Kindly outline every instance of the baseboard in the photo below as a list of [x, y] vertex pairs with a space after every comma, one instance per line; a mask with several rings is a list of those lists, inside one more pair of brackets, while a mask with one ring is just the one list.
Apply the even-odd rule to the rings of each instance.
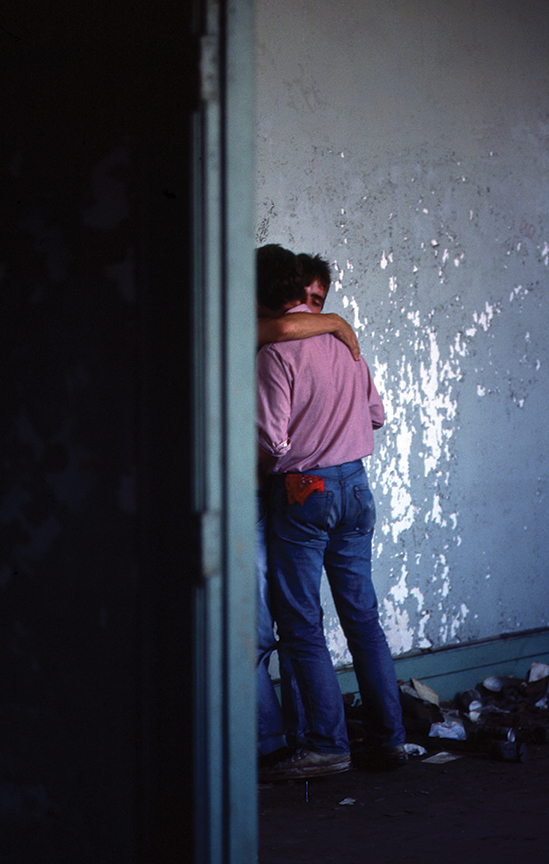
[[[399, 680], [408, 681], [412, 678], [421, 680], [434, 690], [442, 700], [452, 700], [457, 693], [473, 688], [485, 678], [491, 675], [525, 678], [533, 661], [549, 664], [549, 628], [545, 628], [500, 636], [495, 638], [416, 653], [411, 653], [394, 658], [396, 673]], [[355, 675], [351, 665], [336, 669], [342, 693], [359, 693]]]

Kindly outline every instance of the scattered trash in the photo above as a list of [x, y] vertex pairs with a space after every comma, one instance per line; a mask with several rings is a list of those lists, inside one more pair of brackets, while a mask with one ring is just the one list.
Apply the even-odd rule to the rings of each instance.
[[[406, 682], [398, 681], [405, 729], [412, 742], [405, 745], [408, 757], [419, 757], [424, 761], [443, 763], [467, 755], [501, 761], [524, 762], [528, 757], [528, 745], [549, 744], [549, 665], [538, 661], [532, 663], [524, 680], [511, 674], [486, 676], [483, 681], [456, 695], [452, 701], [442, 701], [437, 693], [422, 681], [413, 678]], [[369, 730], [367, 715], [355, 694], [346, 694], [344, 698], [347, 723], [355, 763], [371, 769], [373, 761], [367, 757], [372, 748], [373, 730]], [[438, 747], [445, 747], [442, 752], [423, 758]], [[441, 744], [435, 744], [436, 739], [441, 739]]]
[[442, 764], [462, 758], [464, 754], [460, 753], [453, 753], [446, 751], [439, 751], [439, 752], [423, 760], [422, 759], [422, 763], [437, 764]]
[[525, 682], [520, 679], [518, 679], [508, 676], [501, 677], [489, 676], [482, 682], [482, 686], [487, 690], [494, 693], [501, 693], [504, 689], [509, 687], [514, 688], [523, 686]]
[[417, 757], [422, 756], [428, 754], [426, 748], [420, 745], [411, 743], [406, 743], [404, 746], [406, 752], [409, 757]]
[[461, 694], [457, 698], [457, 700], [460, 710], [470, 714], [470, 713], [474, 712], [478, 713], [482, 707], [481, 695], [477, 689], [470, 689]]
[[528, 752], [525, 744], [518, 743], [513, 740], [511, 741], [490, 741], [489, 755], [491, 759], [503, 761], [525, 762], [528, 756]]
[[487, 677], [482, 683], [485, 689], [491, 692], [500, 692], [503, 686], [502, 679], [494, 676]]
[[446, 712], [444, 722], [437, 722], [432, 724], [429, 733], [429, 737], [437, 737], [462, 741], [467, 740], [467, 734], [462, 720], [456, 712]]
[[468, 740], [479, 742], [489, 739], [494, 740], [504, 740], [514, 742], [516, 739], [515, 731], [510, 727], [502, 727], [494, 726], [492, 727], [482, 727], [478, 729], [471, 730], [468, 736]]
[[439, 705], [439, 697], [432, 689], [417, 679], [411, 679], [411, 683], [419, 698], [432, 704]]
[[344, 805], [342, 806], [349, 805], [353, 805], [356, 803], [356, 799], [350, 798], [345, 798], [339, 802], [339, 805]]
[[528, 674], [528, 678], [527, 679], [529, 683], [544, 679], [549, 677], [549, 665], [537, 662], [533, 662]]

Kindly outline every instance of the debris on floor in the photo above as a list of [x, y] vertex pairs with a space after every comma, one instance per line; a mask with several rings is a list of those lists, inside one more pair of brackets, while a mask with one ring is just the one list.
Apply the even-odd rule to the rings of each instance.
[[438, 752], [431, 756], [423, 760], [424, 763], [431, 764], [444, 764], [450, 761], [453, 761], [457, 759], [461, 758], [466, 754], [460, 753], [452, 753], [444, 750]]
[[412, 743], [405, 743], [404, 747], [408, 757], [416, 757], [423, 756], [427, 754], [426, 748], [420, 745]]
[[[421, 756], [439, 751], [425, 761], [438, 762], [467, 754], [501, 761], [525, 762], [528, 754], [528, 745], [549, 744], [549, 665], [534, 661], [524, 679], [508, 676], [489, 676], [472, 688], [457, 694], [451, 702], [445, 702], [425, 683], [413, 678], [408, 682], [399, 681], [400, 695], [408, 743], [407, 748], [417, 746], [422, 750]], [[368, 750], [368, 719], [359, 700], [355, 701], [354, 694], [346, 694], [345, 699], [347, 722], [352, 749], [356, 762], [363, 763]]]

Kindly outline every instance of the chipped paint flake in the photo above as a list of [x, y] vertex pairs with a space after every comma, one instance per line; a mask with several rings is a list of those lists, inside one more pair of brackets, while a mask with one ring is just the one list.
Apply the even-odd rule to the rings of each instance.
[[410, 590], [410, 595], [414, 597], [417, 601], [418, 605], [418, 613], [422, 611], [424, 604], [424, 595], [418, 587], [415, 587]]
[[401, 576], [398, 582], [391, 589], [389, 593], [392, 595], [396, 603], [403, 604], [408, 596], [409, 592], [407, 585], [407, 569], [404, 563], [401, 570]]
[[360, 319], [360, 313], [358, 304], [354, 297], [350, 301], [350, 305], [354, 312], [353, 326], [355, 330], [364, 330], [366, 326], [366, 318], [363, 323]]
[[[459, 294], [450, 298], [458, 325], [454, 333], [441, 327], [441, 306], [414, 305], [415, 285], [409, 295], [395, 274], [388, 277], [383, 310], [372, 314], [372, 320], [380, 322], [378, 330], [369, 328], [366, 355], [387, 412], [386, 428], [376, 438], [376, 454], [368, 467], [382, 502], [374, 555], [386, 565], [387, 555], [394, 564], [384, 571], [388, 583], [380, 600], [384, 625], [393, 654], [458, 641], [466, 621], [474, 616], [463, 602], [455, 603], [457, 591], [452, 576], [456, 561], [452, 552], [462, 545], [460, 518], [452, 485], [455, 458], [454, 439], [459, 432], [458, 397], [465, 374], [479, 399], [501, 393], [499, 388], [483, 378], [493, 361], [478, 360], [475, 369], [470, 358], [485, 356], [475, 349], [503, 313], [504, 305], [489, 299], [467, 313]], [[459, 268], [466, 254], [454, 245], [456, 239], [442, 230], [440, 238], [447, 234], [451, 242], [439, 249], [439, 239], [420, 241], [421, 250], [433, 250], [441, 277], [452, 277], [445, 268], [450, 263]], [[360, 299], [343, 292], [342, 306], [353, 309], [355, 330], [366, 331], [367, 320], [360, 312]], [[527, 397], [526, 382], [521, 379], [510, 398], [518, 409], [525, 408]], [[510, 289], [510, 302], [522, 302], [533, 287], [518, 283]], [[388, 270], [395, 256], [384, 248], [379, 263], [381, 270]], [[523, 345], [535, 346], [533, 326], [523, 327]], [[430, 493], [417, 497], [422, 473], [428, 479]], [[521, 362], [538, 371], [541, 362], [523, 355]], [[405, 551], [414, 543], [414, 570], [410, 570]], [[351, 271], [353, 262], [348, 258], [339, 280]], [[342, 656], [342, 643], [335, 642], [333, 656]], [[410, 264], [415, 274], [420, 270], [420, 250], [415, 263]], [[499, 368], [496, 374], [511, 376], [510, 369]], [[386, 346], [390, 341], [393, 347], [389, 363]], [[372, 358], [372, 346], [379, 346], [379, 353]], [[549, 242], [543, 249], [544, 256], [549, 256]], [[396, 570], [394, 558], [398, 555], [401, 559]], [[448, 307], [443, 320], [451, 318]], [[478, 379], [471, 383], [471, 371]], [[403, 343], [402, 351], [393, 348]]]
[[400, 610], [389, 600], [385, 597], [384, 602], [384, 607], [385, 613], [383, 622], [383, 626], [391, 652], [396, 655], [412, 650], [414, 635], [413, 630], [410, 626], [409, 615], [406, 609]]

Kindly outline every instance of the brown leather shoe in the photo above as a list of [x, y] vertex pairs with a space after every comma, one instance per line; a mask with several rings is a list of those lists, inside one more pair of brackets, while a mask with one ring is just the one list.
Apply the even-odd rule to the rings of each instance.
[[349, 753], [326, 753], [303, 750], [298, 750], [293, 756], [265, 769], [260, 772], [261, 782], [272, 782], [280, 780], [297, 779], [306, 779], [313, 777], [322, 776], [344, 772], [351, 768], [351, 758]]

